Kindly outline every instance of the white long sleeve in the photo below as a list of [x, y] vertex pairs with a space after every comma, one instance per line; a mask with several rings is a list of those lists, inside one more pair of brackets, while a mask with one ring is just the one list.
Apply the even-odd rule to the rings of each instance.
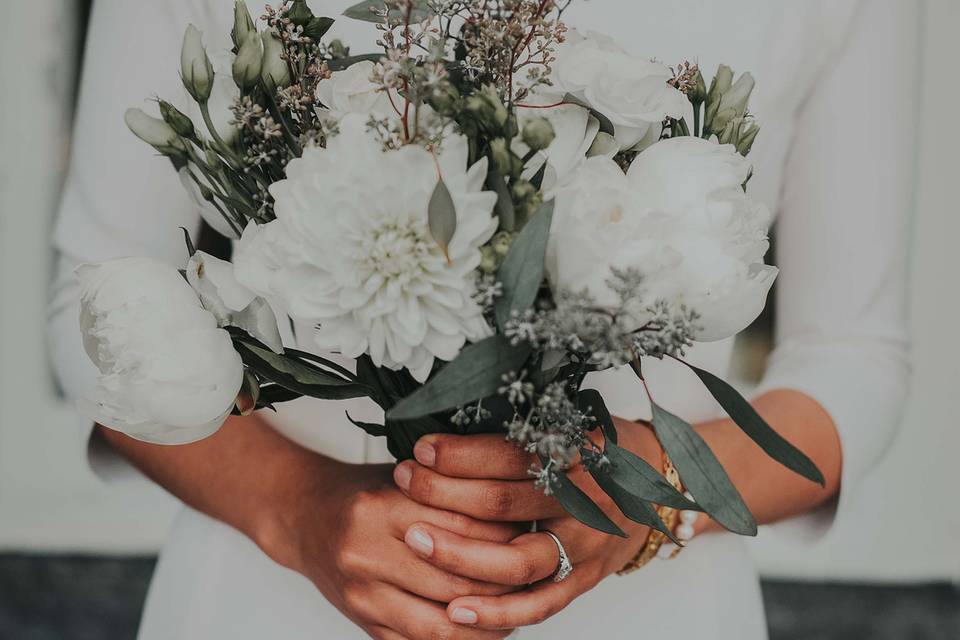
[[[182, 268], [187, 258], [181, 225], [195, 235], [201, 218], [188, 197], [168, 161], [138, 139], [123, 125], [124, 110], [137, 106], [156, 114], [156, 107], [146, 99], [157, 95], [183, 107], [186, 95], [178, 77], [180, 34], [186, 23], [197, 19], [187, 11], [187, 2], [131, 2], [124, 0], [98, 0], [92, 7], [70, 165], [53, 239], [59, 258], [48, 319], [51, 355], [57, 376], [69, 398], [83, 397], [94, 388], [96, 370], [83, 351], [78, 323], [79, 293], [73, 270], [78, 264], [134, 255], [153, 256]], [[90, 458], [94, 468], [104, 476], [123, 469], [101, 451], [90, 449]], [[86, 444], [93, 424], [82, 419], [81, 440]]]
[[[785, 387], [802, 391], [818, 401], [831, 416], [839, 432], [844, 457], [839, 513], [883, 454], [897, 428], [908, 385], [906, 268], [914, 165], [914, 139], [918, 92], [919, 24], [917, 4], [892, 0], [861, 2], [841, 52], [830, 61], [800, 110], [784, 176], [780, 214], [777, 226], [777, 263], [781, 269], [776, 297], [776, 346], [760, 391]], [[808, 540], [823, 532], [835, 513], [830, 508], [776, 526], [782, 529], [804, 529]]]

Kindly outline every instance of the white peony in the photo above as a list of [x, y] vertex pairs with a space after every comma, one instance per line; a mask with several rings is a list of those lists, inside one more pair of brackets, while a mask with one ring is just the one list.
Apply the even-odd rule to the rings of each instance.
[[615, 163], [604, 157], [589, 158], [555, 193], [556, 205], [547, 257], [548, 274], [553, 288], [590, 292], [601, 305], [613, 305], [618, 300], [607, 284], [612, 268], [637, 268], [645, 277], [646, 302], [662, 299], [687, 306], [700, 314], [698, 340], [709, 341], [731, 336], [747, 326], [761, 311], [778, 269], [762, 262], [768, 247], [767, 230], [771, 218], [766, 208], [746, 195], [741, 187], [750, 170], [750, 164], [729, 145], [720, 145], [690, 136], [660, 141], [639, 154], [625, 175]]
[[378, 118], [397, 117], [396, 113], [381, 85], [371, 80], [376, 67], [373, 61], [359, 61], [340, 71], [333, 72], [330, 77], [319, 82], [316, 91], [317, 97], [334, 119], [338, 120], [350, 113], [372, 115]]
[[668, 116], [678, 118], [684, 115], [688, 106], [687, 98], [680, 92], [666, 83], [673, 75], [668, 67], [660, 63], [630, 54], [608, 36], [591, 32], [584, 36], [572, 29], [563, 44], [558, 47], [550, 78], [559, 97], [569, 92], [610, 119], [614, 126], [616, 139], [621, 149], [631, 148], [647, 137], [656, 140], [662, 121]]
[[482, 190], [486, 172], [485, 159], [467, 168], [467, 141], [459, 136], [448, 136], [436, 161], [456, 206], [457, 228], [448, 248], [449, 262], [428, 231], [427, 206], [437, 180], [437, 166], [430, 152], [414, 144], [386, 153], [366, 131], [364, 116], [352, 113], [340, 122], [340, 133], [330, 140], [326, 149], [311, 147], [286, 167], [287, 178], [271, 186], [277, 219], [263, 226], [248, 225], [237, 246], [234, 264], [240, 282], [280, 305], [293, 318], [317, 324], [317, 346], [353, 357], [368, 353], [375, 364], [395, 369], [406, 367], [418, 381], [427, 379], [435, 359], [450, 361], [468, 341], [474, 341], [490, 334], [479, 307], [472, 299], [481, 246], [494, 234], [498, 223], [492, 214], [496, 195]]
[[100, 372], [94, 397], [80, 404], [93, 420], [137, 439], [158, 444], [185, 444], [211, 435], [219, 429], [232, 409], [243, 378], [243, 366], [227, 332], [218, 327], [215, 317], [203, 307], [196, 293], [177, 271], [165, 263], [149, 258], [124, 258], [96, 265], [81, 265], [76, 272], [81, 284], [81, 305], [80, 322], [85, 350]]

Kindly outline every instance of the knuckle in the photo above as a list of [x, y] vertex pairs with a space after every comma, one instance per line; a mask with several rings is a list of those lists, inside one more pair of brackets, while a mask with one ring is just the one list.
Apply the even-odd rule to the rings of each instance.
[[504, 517], [510, 513], [514, 504], [514, 496], [510, 491], [499, 485], [491, 485], [486, 487], [482, 490], [481, 499], [483, 505], [487, 516], [493, 518]]
[[410, 493], [417, 501], [424, 502], [428, 502], [433, 499], [436, 491], [436, 480], [432, 473], [424, 472], [420, 469], [415, 469], [412, 476], [410, 484]]
[[334, 553], [334, 563], [339, 572], [344, 575], [357, 574], [362, 564], [362, 554], [358, 552], [349, 545], [343, 545]]
[[520, 586], [532, 583], [536, 577], [537, 565], [533, 558], [523, 554], [519, 554], [515, 560], [511, 563], [511, 567], [508, 576], [509, 584], [516, 586]]
[[430, 627], [427, 634], [427, 640], [453, 640], [455, 631], [448, 625], [439, 623]]
[[554, 612], [551, 606], [547, 603], [539, 603], [533, 606], [531, 613], [531, 623], [536, 624], [542, 623], [552, 616]]
[[352, 583], [347, 583], [342, 590], [342, 597], [345, 605], [352, 613], [356, 614], [360, 612], [367, 599], [365, 592], [359, 585]]

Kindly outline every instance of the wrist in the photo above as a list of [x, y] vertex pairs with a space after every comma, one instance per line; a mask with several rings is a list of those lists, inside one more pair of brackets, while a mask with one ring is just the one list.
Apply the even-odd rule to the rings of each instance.
[[264, 485], [252, 514], [248, 535], [269, 557], [282, 566], [302, 573], [307, 541], [305, 533], [318, 531], [318, 522], [327, 518], [336, 477], [342, 473], [342, 468], [348, 465], [304, 449], [301, 455], [293, 456], [284, 462], [283, 466], [269, 475], [269, 482]]

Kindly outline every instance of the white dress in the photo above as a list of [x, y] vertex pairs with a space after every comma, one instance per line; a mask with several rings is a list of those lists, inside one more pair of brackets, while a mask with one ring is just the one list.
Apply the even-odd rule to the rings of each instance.
[[[814, 398], [831, 413], [842, 438], [844, 464], [840, 504], [773, 527], [794, 529], [806, 543], [816, 540], [843, 511], [858, 482], [883, 452], [895, 428], [906, 385], [905, 254], [912, 179], [918, 40], [917, 3], [894, 0], [777, 2], [771, 0], [683, 1], [594, 0], [576, 2], [567, 15], [572, 26], [608, 33], [636, 53], [674, 63], [687, 59], [699, 62], [709, 76], [720, 62], [754, 73], [758, 84], [751, 107], [764, 126], [751, 155], [757, 168], [749, 189], [778, 213], [777, 343], [762, 388], [797, 388]], [[182, 267], [186, 255], [178, 226], [196, 230], [200, 219], [168, 163], [129, 133], [123, 123], [123, 111], [156, 95], [184, 104], [185, 94], [178, 80], [179, 43], [188, 21], [202, 28], [209, 49], [226, 48], [233, 10], [229, 0], [98, 0], [93, 7], [71, 165], [54, 240], [60, 258], [50, 317], [51, 344], [58, 374], [69, 395], [78, 396], [90, 388], [94, 370], [82, 352], [77, 322], [77, 289], [71, 274], [74, 265], [126, 255], [153, 255]], [[364, 637], [301, 576], [277, 566], [236, 530], [184, 507], [163, 550], [148, 598], [140, 635], [143, 640], [351, 639]], [[721, 534], [702, 536], [674, 562], [656, 562], [628, 578], [609, 578], [549, 621], [522, 632], [522, 638], [650, 638], [671, 636], [755, 640], [767, 637], [758, 582], [741, 538]], [[284, 407], [272, 421], [276, 429], [305, 446], [346, 461], [388, 461], [385, 447], [346, 422], [342, 405], [305, 399]], [[716, 416], [717, 407], [688, 371], [666, 363], [651, 369], [650, 378], [663, 405], [693, 421]], [[612, 411], [629, 419], [649, 412], [630, 375], [609, 372], [591, 380], [605, 393]], [[721, 374], [728, 366], [732, 340], [697, 346], [690, 359]], [[373, 28], [343, 19], [334, 28], [357, 52], [372, 51]], [[128, 467], [94, 447], [90, 461], [101, 475], [132, 477]], [[336, 15], [353, 0], [311, 0], [315, 13]], [[350, 413], [360, 419], [376, 419], [376, 407], [354, 400]], [[251, 13], [259, 14], [258, 0], [251, 0]]]

